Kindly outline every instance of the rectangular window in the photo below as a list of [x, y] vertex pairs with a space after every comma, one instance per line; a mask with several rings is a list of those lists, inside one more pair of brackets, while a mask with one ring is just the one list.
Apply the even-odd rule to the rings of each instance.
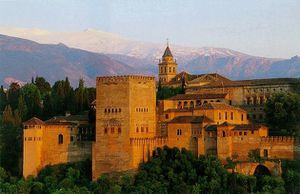
[[220, 111], [219, 114], [219, 120], [223, 119], [222, 118]]
[[233, 112], [231, 112], [231, 120], [233, 120]]
[[169, 119], [169, 115], [167, 113], [165, 116], [166, 119]]
[[247, 134], [247, 132], [244, 132], [245, 137]]
[[265, 158], [268, 158], [268, 150], [266, 149], [264, 149], [264, 153], [263, 154]]
[[227, 120], [227, 116], [228, 116], [226, 111], [225, 114], [225, 120]]

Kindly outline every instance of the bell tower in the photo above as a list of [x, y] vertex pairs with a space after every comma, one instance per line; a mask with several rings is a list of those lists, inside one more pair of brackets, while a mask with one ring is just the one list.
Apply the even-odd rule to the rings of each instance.
[[173, 56], [169, 47], [169, 44], [167, 40], [167, 46], [161, 60], [160, 60], [158, 65], [159, 67], [159, 79], [162, 84], [168, 83], [171, 79], [175, 77], [177, 73], [177, 65], [176, 60], [174, 60]]

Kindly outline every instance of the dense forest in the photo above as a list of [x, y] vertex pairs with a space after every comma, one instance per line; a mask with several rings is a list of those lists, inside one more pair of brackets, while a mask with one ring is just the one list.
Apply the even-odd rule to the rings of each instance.
[[[95, 88], [88, 88], [84, 86], [84, 81], [80, 79], [77, 89], [71, 86], [68, 78], [55, 82], [52, 86], [42, 77], [36, 77], [29, 83], [23, 86], [13, 82], [6, 91], [1, 85], [0, 92], [0, 193], [22, 193], [27, 194], [42, 193], [223, 193], [300, 193], [300, 161], [282, 161], [283, 172], [282, 177], [274, 177], [259, 173], [254, 176], [247, 176], [235, 173], [231, 170], [235, 164], [229, 159], [229, 165], [224, 167], [217, 158], [210, 156], [195, 157], [188, 151], [175, 148], [171, 149], [166, 147], [155, 151], [151, 160], [141, 164], [135, 175], [124, 175], [119, 178], [103, 175], [96, 181], [91, 181], [91, 161], [77, 163], [49, 166], [42, 170], [37, 177], [22, 178], [22, 122], [34, 116], [46, 120], [56, 115], [63, 115], [67, 112], [74, 114], [86, 114], [90, 104], [95, 98]], [[279, 93], [271, 97], [266, 104], [265, 108], [267, 124], [275, 134], [299, 136], [300, 106], [300, 96], [296, 93]], [[184, 92], [184, 85], [178, 88], [168, 88], [158, 86], [157, 99], [164, 99]]]

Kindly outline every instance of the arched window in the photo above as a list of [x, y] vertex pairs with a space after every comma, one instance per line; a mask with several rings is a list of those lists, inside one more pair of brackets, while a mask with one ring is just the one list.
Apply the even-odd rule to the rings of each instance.
[[58, 144], [63, 144], [63, 136], [64, 135], [60, 134], [58, 136]]
[[188, 106], [188, 102], [186, 101], [184, 101], [184, 108], [187, 108]]
[[245, 120], [244, 119], [244, 115], [242, 113], [241, 115], [241, 121]]
[[121, 131], [121, 127], [118, 128], [118, 132], [120, 135]]
[[225, 120], [227, 120], [227, 112], [225, 112]]
[[107, 113], [107, 109], [105, 108], [104, 112]]
[[104, 133], [107, 134], [108, 133], [108, 129], [106, 128], [104, 128]]
[[194, 108], [194, 101], [190, 101], [190, 107], [193, 108]]
[[179, 101], [177, 107], [179, 109], [183, 108], [182, 107], [182, 103], [183, 102]]
[[119, 108], [119, 112], [121, 112], [121, 108]]
[[233, 113], [233, 112], [231, 112], [231, 120], [233, 120], [233, 116], [234, 118]]
[[149, 130], [147, 126], [146, 128], [146, 132], [147, 134]]
[[139, 132], [139, 128], [137, 126], [136, 130], [137, 134]]
[[222, 115], [220, 111], [219, 113], [219, 120], [223, 119], [222, 118]]
[[222, 137], [225, 137], [226, 135], [225, 131], [222, 131]]
[[175, 67], [173, 67], [173, 73], [175, 73]]
[[170, 66], [169, 69], [169, 73], [173, 72], [172, 71]]
[[182, 135], [182, 130], [181, 129], [177, 129], [177, 134], [178, 136]]
[[144, 132], [144, 127], [141, 127], [141, 132]]
[[111, 133], [114, 133], [114, 127], [111, 128]]

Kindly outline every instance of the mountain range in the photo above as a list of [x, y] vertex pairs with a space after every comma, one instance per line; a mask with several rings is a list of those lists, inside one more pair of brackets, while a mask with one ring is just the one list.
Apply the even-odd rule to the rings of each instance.
[[[146, 74], [157, 75], [157, 64], [166, 46], [167, 45], [142, 42], [133, 40], [114, 34], [90, 29], [80, 32], [51, 32], [39, 29], [0, 28], [0, 48], [0, 84], [8, 84], [13, 81], [28, 82], [32, 77], [39, 76], [43, 76], [52, 83], [57, 80], [64, 79], [67, 75], [73, 85], [77, 85], [79, 78], [83, 78], [88, 85], [95, 85], [95, 76], [100, 75], [133, 74]], [[300, 77], [300, 57], [296, 56], [289, 59], [279, 59], [260, 57], [248, 55], [231, 49], [206, 47], [198, 48], [185, 47], [177, 45], [170, 45], [173, 55], [177, 60], [179, 70], [196, 74], [214, 72], [224, 75], [232, 79], [249, 79], [275, 77]]]

